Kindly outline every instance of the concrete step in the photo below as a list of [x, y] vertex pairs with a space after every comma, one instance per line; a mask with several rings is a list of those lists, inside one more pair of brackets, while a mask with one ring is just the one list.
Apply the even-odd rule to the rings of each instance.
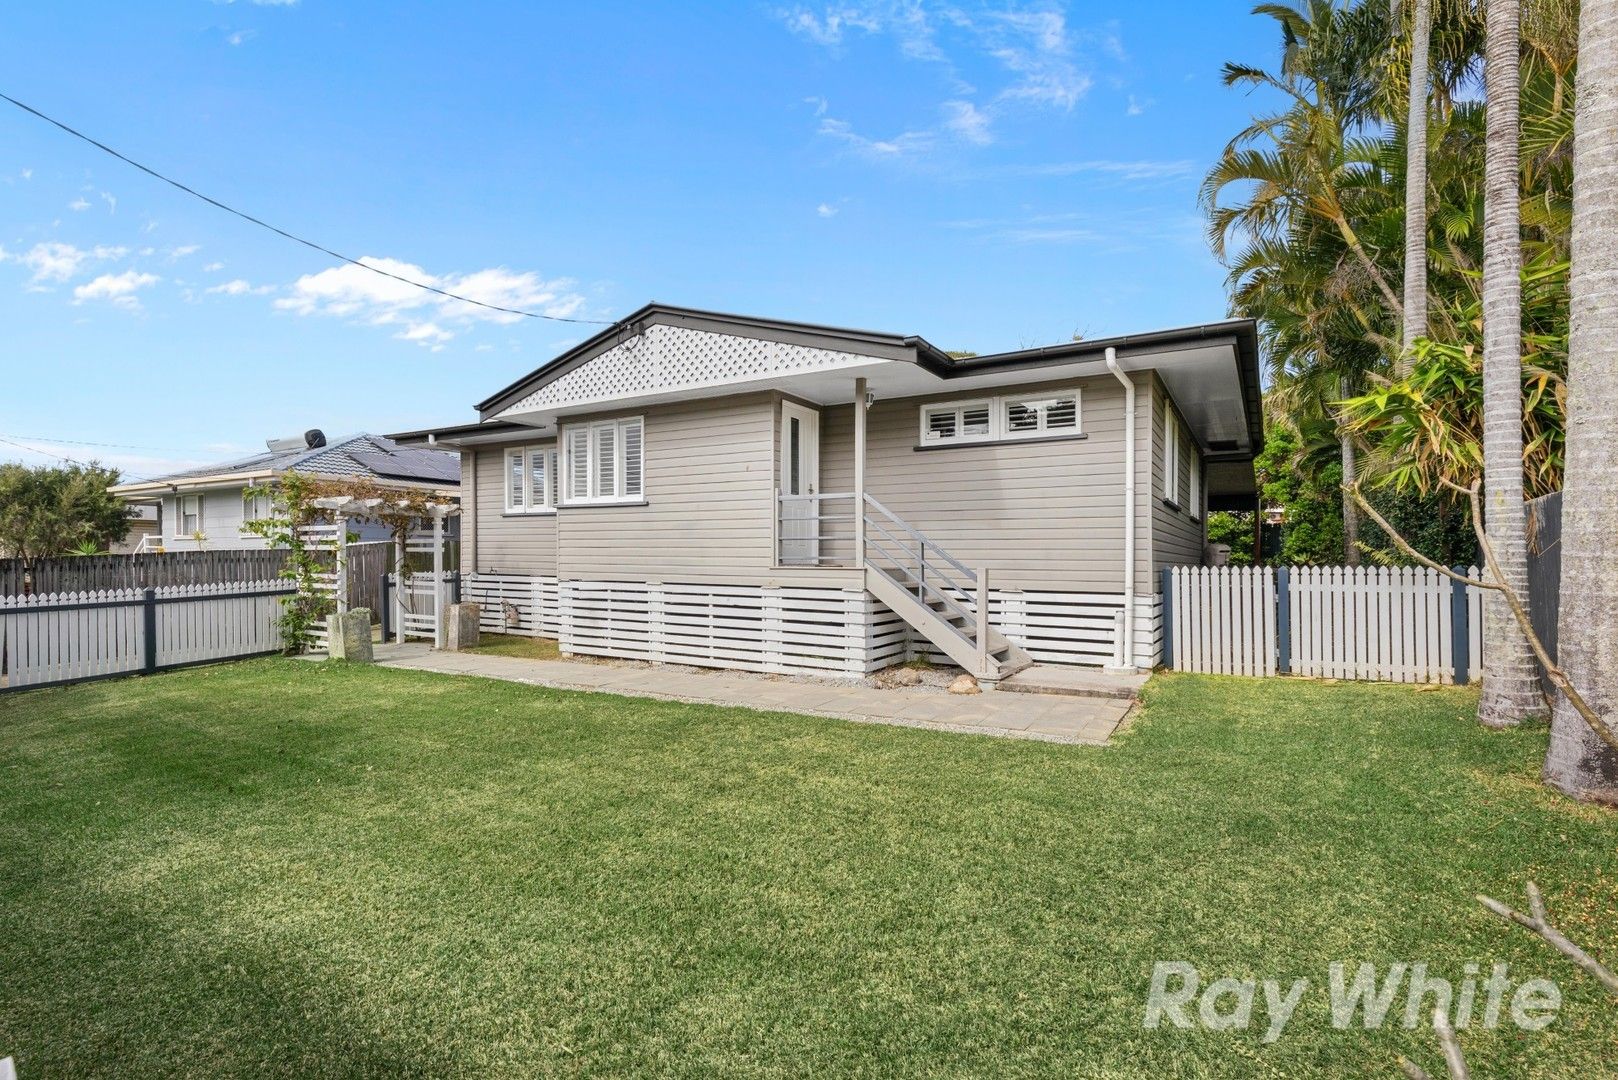
[[1149, 677], [1145, 674], [1129, 675], [1104, 672], [1097, 669], [1043, 664], [1034, 664], [1000, 681], [997, 686], [997, 691], [1068, 696], [1112, 698], [1134, 700]]

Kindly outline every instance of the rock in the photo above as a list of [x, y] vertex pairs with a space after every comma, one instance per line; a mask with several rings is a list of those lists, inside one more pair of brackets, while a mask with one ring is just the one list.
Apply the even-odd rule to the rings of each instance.
[[921, 673], [913, 668], [899, 666], [880, 670], [873, 679], [877, 687], [885, 689], [893, 689], [920, 685], [922, 681]]
[[371, 611], [361, 608], [330, 616], [329, 624], [329, 643], [328, 656], [333, 659], [340, 659], [360, 663], [373, 663], [371, 628]]
[[976, 679], [969, 674], [963, 674], [952, 680], [947, 689], [949, 694], [964, 695], [980, 694], [982, 691]]
[[479, 641], [480, 605], [474, 602], [464, 602], [449, 605], [445, 630], [445, 651], [462, 651], [478, 647]]

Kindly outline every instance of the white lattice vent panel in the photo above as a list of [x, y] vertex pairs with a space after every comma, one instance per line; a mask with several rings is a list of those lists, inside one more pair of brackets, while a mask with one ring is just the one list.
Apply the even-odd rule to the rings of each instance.
[[631, 337], [508, 407], [502, 414], [606, 401], [654, 393], [750, 381], [780, 375], [832, 369], [869, 362], [872, 358], [853, 353], [656, 324], [642, 334]]

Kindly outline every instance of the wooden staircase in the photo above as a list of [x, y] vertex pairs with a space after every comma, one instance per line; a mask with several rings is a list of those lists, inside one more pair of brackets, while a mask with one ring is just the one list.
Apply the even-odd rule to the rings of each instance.
[[863, 510], [865, 531], [864, 575], [866, 589], [982, 684], [993, 685], [1034, 663], [1024, 650], [988, 625], [988, 574], [983, 568], [974, 572], [867, 493]]

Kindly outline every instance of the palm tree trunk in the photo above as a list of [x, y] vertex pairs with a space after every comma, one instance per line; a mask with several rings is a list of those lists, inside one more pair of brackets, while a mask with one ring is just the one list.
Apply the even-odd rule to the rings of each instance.
[[1400, 372], [1408, 371], [1411, 343], [1427, 333], [1427, 124], [1429, 105], [1429, 53], [1431, 18], [1431, 0], [1414, 0], [1413, 5], [1407, 134], [1406, 202], [1402, 351], [1398, 365]]
[[[1497, 562], [1495, 569], [1529, 605], [1523, 453], [1523, 405], [1521, 363], [1521, 255], [1519, 133], [1520, 0], [1493, 0], [1487, 5], [1485, 217], [1483, 274], [1484, 345], [1482, 361], [1485, 523]], [[1500, 593], [1490, 592], [1484, 600], [1484, 676], [1478, 719], [1488, 726], [1516, 725], [1544, 711], [1536, 660], [1508, 603]]]
[[[1352, 439], [1346, 431], [1339, 427], [1340, 448], [1343, 485], [1343, 509], [1344, 555], [1346, 566], [1360, 566], [1359, 529], [1359, 510], [1350, 493], [1357, 481], [1357, 462], [1356, 449]], [[1347, 378], [1339, 378], [1339, 396], [1346, 399], [1351, 393]]]
[[[1563, 503], [1562, 572], [1559, 593], [1559, 665], [1610, 727], [1618, 722], [1618, 522], [1618, 437], [1618, 266], [1618, 0], [1584, 0], [1581, 10], [1575, 116], [1569, 391]], [[1572, 795], [1618, 801], [1618, 755], [1597, 739], [1564, 697], [1556, 702], [1544, 775], [1547, 783]]]

